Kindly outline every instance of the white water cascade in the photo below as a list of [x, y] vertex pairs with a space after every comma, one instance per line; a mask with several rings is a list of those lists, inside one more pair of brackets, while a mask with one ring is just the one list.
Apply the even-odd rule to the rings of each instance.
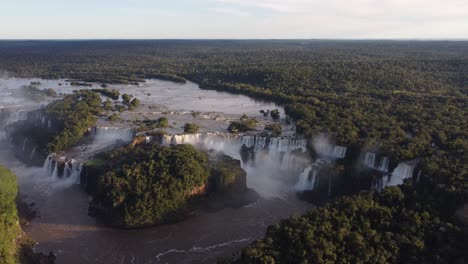
[[[52, 179], [57, 180], [61, 178], [65, 179], [70, 182], [75, 184], [79, 183], [81, 172], [82, 174], [83, 164], [73, 159], [69, 159], [65, 157], [61, 157], [53, 153], [48, 155], [44, 162], [43, 169], [44, 174], [51, 176]], [[63, 166], [63, 171], [61, 174], [59, 171], [59, 166]]]
[[234, 158], [242, 161], [241, 154], [241, 149], [243, 145], [254, 150], [255, 158], [253, 162], [247, 161], [241, 162], [242, 168], [248, 173], [247, 182], [248, 186], [254, 189], [265, 197], [282, 197], [291, 190], [291, 185], [293, 185], [297, 175], [303, 171], [307, 164], [310, 164], [310, 159], [306, 152], [307, 150], [307, 141], [302, 139], [278, 138], [270, 138], [255, 136], [243, 136], [220, 133], [199, 133], [195, 134], [186, 134], [169, 136], [165, 136], [162, 141], [162, 144], [188, 144], [224, 153]]
[[390, 180], [387, 186], [393, 186], [402, 184], [405, 179], [407, 179], [412, 178], [414, 169], [414, 165], [413, 167], [412, 165], [402, 162], [398, 164], [398, 165], [394, 170], [391, 175], [391, 176]]
[[118, 141], [131, 142], [135, 134], [133, 130], [128, 128], [112, 127], [94, 127], [91, 129], [91, 133], [97, 141], [105, 143]]
[[375, 168], [375, 161], [376, 155], [375, 153], [367, 152], [366, 152], [364, 159], [364, 163], [367, 167], [371, 168]]
[[386, 173], [388, 172], [389, 160], [389, 158], [385, 156], [382, 157], [381, 156], [378, 167], [376, 164], [376, 153], [366, 152], [364, 157], [363, 164], [369, 168], [377, 170], [381, 172]]
[[215, 146], [220, 144], [223, 149], [225, 145], [236, 145], [240, 148], [243, 144], [247, 147], [254, 147], [255, 150], [263, 150], [265, 149], [276, 152], [285, 152], [299, 150], [306, 153], [307, 147], [307, 141], [303, 139], [277, 138], [271, 138], [256, 136], [242, 136], [219, 133], [195, 133], [193, 134], [169, 135], [165, 136], [162, 143], [165, 144], [180, 144], [203, 145], [218, 150], [222, 150]]
[[[395, 168], [391, 174], [387, 173], [383, 175], [380, 179], [377, 179], [374, 183], [373, 189], [380, 191], [381, 191], [386, 187], [394, 186], [403, 184], [404, 180], [412, 178], [415, 166], [412, 165], [404, 162], [400, 162], [396, 168]], [[420, 174], [418, 174], [419, 178]]]
[[347, 147], [336, 145], [332, 145], [327, 142], [317, 142], [314, 144], [314, 148], [316, 152], [317, 153], [322, 157], [330, 159], [341, 159], [346, 157]]
[[331, 162], [326, 160], [320, 159], [317, 160], [317, 161], [305, 168], [303, 172], [300, 174], [299, 179], [295, 186], [294, 187], [296, 191], [311, 191], [315, 189], [318, 184], [318, 173], [323, 165], [325, 164], [329, 164]]
[[7, 126], [14, 123], [21, 121], [24, 121], [28, 119], [28, 111], [11, 109], [3, 109], [0, 113], [0, 126]]
[[32, 150], [30, 154], [30, 160], [33, 160], [35, 156], [37, 147], [37, 144]]
[[380, 161], [380, 166], [379, 164], [378, 170], [385, 173], [388, 172], [389, 160], [389, 158], [387, 157], [382, 157]]

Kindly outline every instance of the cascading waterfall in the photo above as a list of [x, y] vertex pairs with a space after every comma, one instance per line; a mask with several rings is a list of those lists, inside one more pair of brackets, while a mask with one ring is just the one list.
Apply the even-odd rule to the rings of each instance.
[[30, 154], [30, 160], [33, 160], [36, 153], [37, 145], [32, 149], [32, 150]]
[[28, 138], [25, 138], [23, 142], [22, 149], [23, 153], [25, 151], [27, 140], [28, 142]]
[[347, 148], [342, 146], [335, 146], [333, 149], [332, 157], [335, 158], [340, 159], [345, 158], [346, 154]]
[[383, 190], [385, 187], [394, 186], [402, 184], [405, 179], [408, 179], [413, 177], [414, 168], [416, 168], [414, 166], [404, 162], [400, 162], [396, 168], [395, 168], [391, 174], [386, 173], [379, 179], [377, 181], [374, 185], [373, 189], [375, 189], [379, 191]]
[[43, 165], [43, 172], [47, 175], [51, 175], [52, 171], [52, 167], [53, 159], [56, 155], [55, 153], [50, 153], [46, 158]]
[[390, 181], [388, 186], [392, 186], [402, 184], [405, 179], [407, 179], [412, 178], [414, 169], [414, 166], [408, 164], [401, 161], [392, 173]]
[[109, 142], [121, 140], [121, 141], [128, 142], [132, 141], [132, 140], [135, 135], [134, 131], [133, 130], [128, 128], [112, 127], [94, 127], [91, 129], [91, 133], [95, 138], [95, 139], [100, 141]]
[[[271, 138], [256, 136], [244, 136], [221, 133], [197, 133], [195, 134], [186, 134], [169, 136], [164, 136], [162, 140], [162, 144], [188, 144], [225, 153], [233, 158], [241, 160], [241, 167], [248, 172], [247, 182], [248, 186], [254, 189], [265, 197], [272, 196], [281, 197], [291, 190], [285, 182], [295, 181], [295, 177], [289, 175], [297, 175], [302, 172], [306, 165], [310, 163], [310, 159], [306, 153], [307, 149], [307, 141], [302, 139], [278, 138]], [[241, 150], [244, 146], [253, 150], [255, 159], [251, 162], [249, 161], [243, 162], [241, 156]]]
[[371, 168], [375, 168], [375, 161], [376, 155], [375, 153], [367, 152], [366, 152], [364, 159], [364, 163], [367, 167]]
[[[323, 159], [318, 159], [312, 164], [305, 168], [303, 172], [300, 174], [299, 179], [295, 186], [295, 190], [298, 191], [313, 191], [316, 187], [318, 184], [318, 173], [323, 165], [331, 162]], [[331, 186], [329, 186], [329, 192], [331, 192]]]
[[388, 171], [389, 162], [389, 158], [385, 156], [381, 157], [379, 163], [377, 167], [376, 164], [376, 153], [366, 152], [364, 157], [363, 164], [367, 167], [371, 169], [374, 169], [384, 173], [387, 173]]
[[335, 159], [341, 159], [346, 157], [347, 147], [336, 145], [335, 146], [327, 143], [328, 142], [321, 142], [314, 145], [315, 152], [316, 151], [321, 157]]
[[[275, 152], [285, 152], [299, 150], [306, 153], [307, 147], [307, 141], [302, 139], [276, 138], [272, 138], [256, 136], [240, 136], [218, 133], [195, 133], [193, 134], [169, 135], [164, 137], [162, 144], [180, 144], [203, 145], [210, 147], [220, 144], [223, 146], [228, 144], [233, 145], [237, 145], [239, 150], [242, 145], [249, 147], [254, 147], [255, 150], [267, 150]], [[222, 150], [217, 148], [213, 149]]]
[[58, 177], [58, 162], [56, 161], [53, 163], [55, 164], [53, 169], [51, 177], [54, 179], [57, 179]]
[[79, 183], [80, 176], [82, 172], [83, 167], [83, 163], [80, 163], [73, 159], [65, 163], [65, 167], [63, 177], [68, 178], [66, 179], [71, 179], [71, 181], [75, 183]]
[[389, 160], [389, 158], [387, 157], [382, 157], [380, 161], [380, 166], [379, 164], [378, 170], [385, 173], [388, 172]]
[[313, 190], [315, 186], [315, 182], [318, 171], [313, 165], [311, 165], [304, 169], [304, 171], [300, 174], [299, 179], [300, 180], [296, 183], [295, 188], [296, 190], [301, 191], [309, 190]]
[[389, 180], [389, 176], [388, 174], [384, 174], [382, 177], [378, 178], [374, 178], [372, 185], [371, 190], [379, 191], [379, 192], [383, 190], [387, 185], [388, 187]]
[[17, 111], [13, 109], [6, 109], [1, 112], [0, 119], [0, 126], [7, 126], [16, 122], [28, 120], [28, 111], [24, 111], [24, 110]]
[[[43, 169], [44, 173], [51, 176], [51, 178], [56, 179], [63, 178], [73, 183], [79, 183], [80, 176], [82, 172], [83, 167], [83, 163], [81, 163], [73, 159], [69, 159], [65, 157], [60, 157], [53, 153], [48, 155], [44, 162]], [[59, 166], [63, 166], [63, 172], [59, 173]]]

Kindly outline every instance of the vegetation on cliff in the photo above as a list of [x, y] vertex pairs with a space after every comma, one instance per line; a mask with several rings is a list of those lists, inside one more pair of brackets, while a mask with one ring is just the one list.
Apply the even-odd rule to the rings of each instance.
[[17, 196], [18, 188], [15, 175], [12, 172], [0, 165], [0, 263], [10, 264], [17, 263], [17, 249], [16, 241], [21, 232], [20, 228], [15, 201]]

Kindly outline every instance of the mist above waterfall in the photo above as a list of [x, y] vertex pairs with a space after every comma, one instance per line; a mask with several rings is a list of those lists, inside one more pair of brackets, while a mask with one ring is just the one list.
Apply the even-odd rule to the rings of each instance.
[[320, 134], [318, 135], [313, 137], [312, 141], [312, 145], [314, 150], [321, 158], [325, 158], [329, 160], [331, 160], [345, 158], [346, 154], [347, 148], [343, 146], [334, 145], [331, 141], [329, 137], [328, 137], [324, 134]]
[[[241, 160], [242, 167], [247, 173], [247, 184], [249, 188], [252, 188], [263, 197], [270, 198], [275, 197], [280, 198], [284, 198], [293, 191], [293, 187], [296, 181], [298, 176], [307, 165], [312, 162], [306, 150], [307, 141], [300, 139], [274, 138], [269, 138], [257, 136], [241, 136], [219, 133], [207, 133], [205, 134], [187, 134], [170, 136], [166, 136], [163, 140], [163, 144], [190, 144], [204, 149], [222, 152], [236, 159]], [[254, 159], [243, 161], [240, 152], [243, 145], [254, 152]]]

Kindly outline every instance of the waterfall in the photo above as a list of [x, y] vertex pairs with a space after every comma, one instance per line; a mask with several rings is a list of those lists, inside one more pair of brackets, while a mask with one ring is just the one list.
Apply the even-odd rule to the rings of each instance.
[[51, 177], [54, 179], [57, 179], [58, 177], [58, 162], [56, 161], [53, 163], [55, 164], [53, 169]]
[[92, 127], [91, 132], [94, 136], [96, 140], [108, 142], [116, 141], [120, 140], [123, 141], [128, 142], [132, 141], [133, 137], [135, 136], [135, 134], [133, 130], [128, 128], [112, 127]]
[[[312, 190], [314, 189], [314, 186], [316, 178], [317, 172], [318, 172], [313, 165], [311, 165], [304, 169], [304, 171], [300, 174], [299, 179], [295, 186], [295, 189], [299, 191]], [[312, 176], [311, 174], [312, 170], [313, 172]]]
[[43, 172], [47, 175], [51, 175], [52, 171], [53, 162], [53, 158], [57, 155], [54, 153], [50, 153], [46, 158], [44, 162], [43, 168]]
[[382, 177], [375, 180], [374, 187], [370, 189], [372, 189], [380, 192], [381, 191], [387, 186], [389, 186], [389, 176], [390, 175], [386, 174], [382, 176]]
[[414, 166], [412, 166], [406, 163], [401, 162], [397, 166], [392, 173], [390, 181], [388, 186], [392, 186], [402, 184], [405, 179], [410, 179], [413, 175]]
[[16, 109], [6, 109], [1, 112], [0, 121], [0, 125], [7, 126], [14, 123], [21, 121], [24, 121], [28, 119], [28, 112], [23, 110], [16, 111], [18, 110]]
[[375, 159], [376, 155], [375, 153], [367, 152], [366, 152], [364, 160], [364, 164], [368, 167], [370, 168], [374, 168], [375, 166]]
[[79, 183], [81, 172], [82, 174], [83, 164], [84, 163], [80, 163], [73, 159], [71, 159], [65, 164], [64, 177], [71, 180], [74, 183]]
[[[48, 155], [44, 162], [43, 169], [44, 173], [50, 176], [55, 179], [63, 178], [71, 183], [75, 184], [79, 183], [80, 176], [82, 172], [83, 167], [83, 163], [81, 163], [73, 159], [70, 159], [66, 157], [60, 157], [53, 153]], [[59, 166], [63, 165], [63, 171], [61, 174], [59, 171]]]
[[346, 154], [347, 148], [342, 146], [335, 146], [333, 149], [332, 157], [335, 158], [340, 159], [345, 158]]
[[25, 150], [26, 144], [28, 140], [28, 138], [25, 138], [23, 141], [22, 149], [23, 153]]
[[226, 145], [235, 145], [238, 147], [237, 152], [241, 146], [252, 147], [257, 151], [262, 150], [266, 150], [274, 152], [286, 152], [298, 150], [305, 153], [307, 150], [307, 141], [302, 139], [276, 138], [272, 138], [256, 136], [240, 136], [217, 133], [197, 133], [193, 134], [185, 134], [169, 136], [164, 136], [162, 144], [180, 144], [201, 145], [218, 150]]
[[[303, 172], [300, 174], [299, 179], [294, 188], [295, 188], [296, 191], [311, 191], [315, 189], [318, 184], [318, 173], [323, 165], [329, 163], [329, 161], [318, 159], [317, 161], [305, 168]], [[331, 185], [330, 188], [330, 193], [331, 191]]]
[[[296, 181], [297, 174], [298, 176], [310, 162], [310, 158], [307, 153], [307, 141], [302, 139], [278, 138], [274, 138], [255, 136], [244, 136], [221, 133], [199, 133], [195, 134], [169, 135], [163, 137], [161, 144], [189, 144], [206, 149], [224, 153], [229, 156], [241, 160], [241, 167], [248, 173], [247, 184], [249, 187], [254, 189], [264, 197], [285, 197], [290, 191], [290, 185], [291, 181]], [[242, 155], [255, 158], [243, 161]], [[250, 153], [243, 153], [247, 151]]]
[[319, 142], [314, 145], [314, 149], [321, 157], [335, 159], [341, 159], [346, 157], [347, 147], [337, 145], [333, 145], [329, 144], [326, 142]]
[[380, 164], [378, 170], [382, 172], [388, 172], [389, 161], [388, 157], [383, 157], [382, 159], [381, 157]]
[[33, 159], [36, 153], [37, 145], [32, 149], [32, 150], [30, 154], [30, 160], [34, 160]]

